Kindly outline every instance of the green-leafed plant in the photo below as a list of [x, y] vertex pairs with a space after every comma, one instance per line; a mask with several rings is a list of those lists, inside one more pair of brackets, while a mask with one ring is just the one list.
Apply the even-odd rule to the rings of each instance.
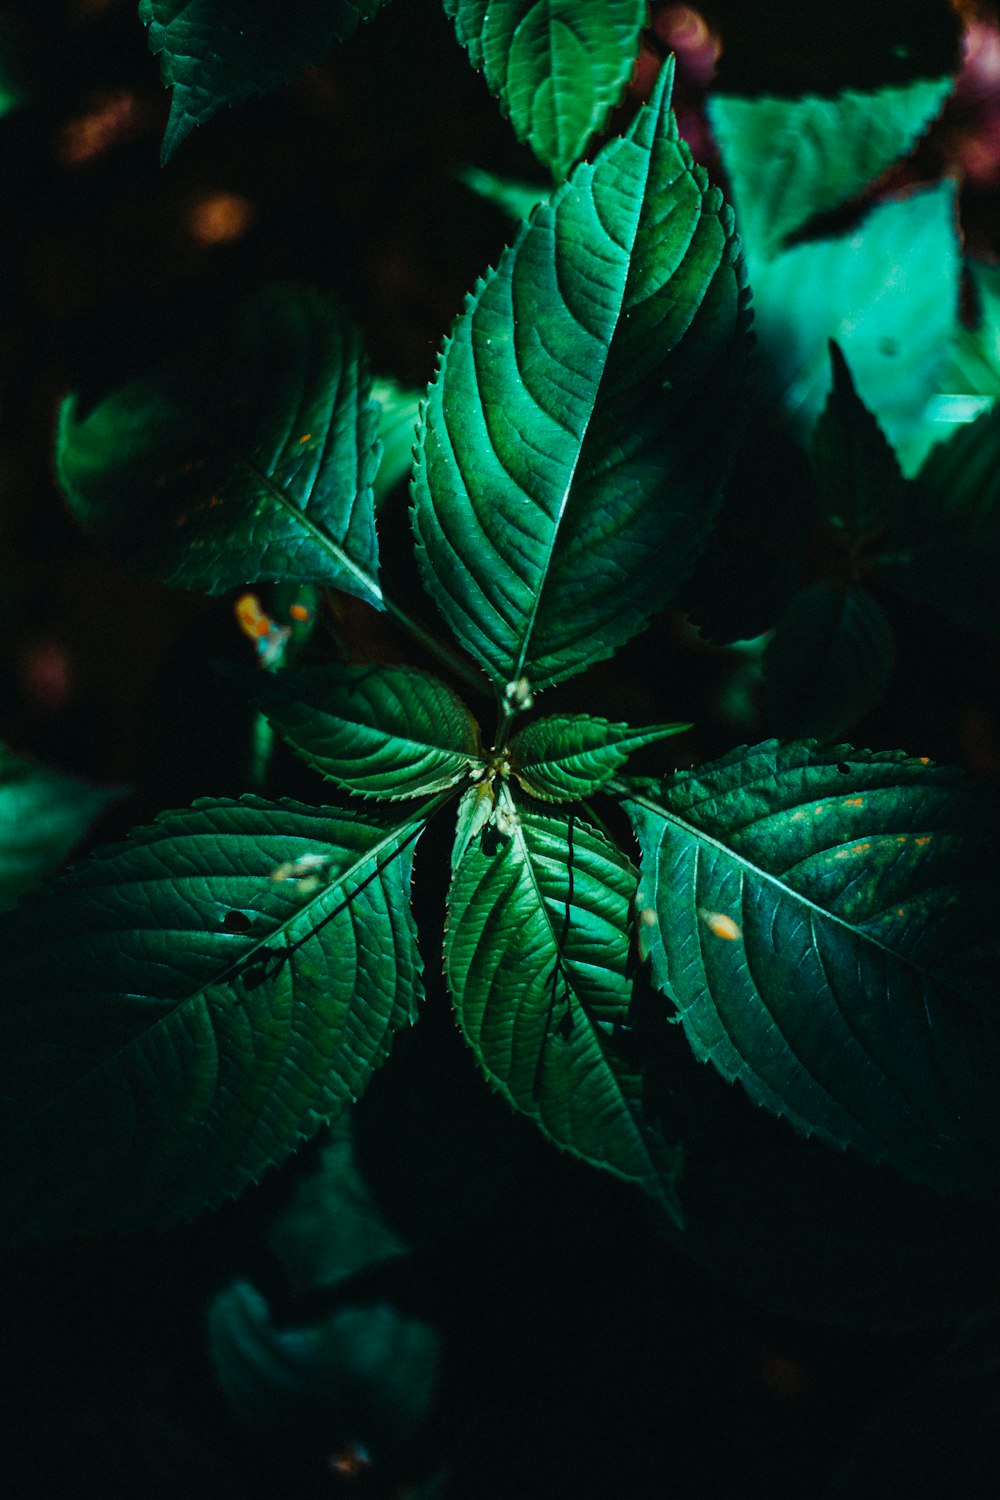
[[[800, 1135], [846, 1155], [848, 1175], [888, 1167], [909, 1197], [986, 1224], [1000, 1181], [996, 799], [971, 777], [900, 749], [854, 749], [841, 739], [885, 697], [895, 647], [883, 589], [995, 633], [999, 425], [992, 408], [943, 442], [935, 400], [1000, 394], [992, 279], [983, 270], [979, 329], [959, 322], [960, 250], [950, 184], [883, 198], [866, 191], [925, 131], [951, 87], [947, 73], [836, 93], [715, 93], [710, 107], [736, 215], [677, 134], [670, 62], [625, 131], [580, 160], [628, 81], [647, 13], [635, 0], [444, 0], [470, 58], [554, 180], [466, 299], [423, 397], [370, 375], [360, 332], [328, 294], [286, 283], [253, 289], [213, 331], [193, 333], [177, 356], [93, 405], [70, 394], [58, 415], [57, 478], [76, 519], [130, 570], [177, 587], [217, 593], [274, 585], [284, 613], [260, 617], [265, 670], [237, 674], [257, 714], [256, 789], [169, 812], [40, 886], [2, 919], [1, 1230], [8, 1244], [168, 1225], [219, 1207], [334, 1121], [322, 1168], [276, 1230], [303, 1283], [337, 1291], [308, 1334], [271, 1326], [267, 1298], [243, 1280], [221, 1295], [212, 1313], [212, 1341], [226, 1391], [253, 1424], [321, 1389], [341, 1408], [358, 1388], [367, 1447], [408, 1438], [426, 1412], [438, 1348], [432, 1329], [351, 1281], [367, 1265], [406, 1256], [412, 1243], [385, 1225], [352, 1159], [351, 1107], [420, 1011], [426, 970], [438, 964], [443, 934], [417, 930], [410, 905], [414, 857], [429, 824], [453, 823], [442, 964], [458, 1027], [489, 1086], [559, 1148], [639, 1189], [659, 1227], [717, 1264], [703, 1188], [686, 1171], [704, 1124], [696, 1080], [664, 1043], [664, 1020], [678, 1022], [691, 1053]], [[690, 768], [649, 774], [662, 743], [689, 729], [666, 702], [653, 725], [614, 722], [593, 711], [585, 678], [674, 604], [716, 642], [773, 632], [762, 658], [764, 713], [776, 736]], [[140, 13], [173, 95], [164, 156], [218, 110], [290, 79], [374, 15], [379, 3], [141, 0]], [[0, 767], [0, 898], [5, 906], [60, 860], [99, 809], [100, 795], [11, 759]], [[380, 573], [381, 506], [409, 465], [414, 563], [448, 638], [399, 601]], [[310, 626], [337, 591], [388, 616], [414, 663], [347, 655]], [[263, 777], [275, 735], [330, 785], [317, 804], [264, 795]], [[509, 208], [532, 191], [466, 168], [465, 181]], [[847, 228], [822, 217], [857, 200]], [[19, 824], [38, 816], [29, 857]]]

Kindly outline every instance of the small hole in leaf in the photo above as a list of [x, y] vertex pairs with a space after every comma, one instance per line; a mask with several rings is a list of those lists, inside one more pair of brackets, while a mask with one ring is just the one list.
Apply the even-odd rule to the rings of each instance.
[[225, 931], [232, 933], [244, 934], [249, 932], [252, 927], [252, 920], [243, 912], [236, 910], [231, 910], [226, 913], [222, 926]]
[[838, 772], [843, 775], [846, 775], [850, 773], [850, 767], [848, 763], [842, 761], [838, 763], [836, 768]]

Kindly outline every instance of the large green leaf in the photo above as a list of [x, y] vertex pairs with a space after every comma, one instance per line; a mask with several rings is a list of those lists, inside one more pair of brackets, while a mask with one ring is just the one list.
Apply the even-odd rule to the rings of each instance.
[[420, 813], [395, 827], [337, 811], [247, 797], [168, 813], [127, 841], [84, 862], [2, 920], [5, 996], [0, 1074], [4, 1235], [20, 1237], [76, 1230], [94, 1231], [188, 1218], [242, 1189], [361, 1092], [397, 1030], [412, 1021], [420, 989], [420, 963], [408, 898], [412, 848], [425, 820]]
[[140, 0], [140, 18], [147, 27], [150, 49], [161, 58], [162, 82], [173, 89], [170, 116], [161, 151], [164, 162], [195, 126], [203, 124], [222, 108], [274, 89], [298, 77], [306, 66], [322, 62], [332, 47], [375, 14], [383, 0], [293, 0], [278, 7], [269, 0]]
[[751, 1099], [830, 1144], [849, 1147], [943, 1190], [989, 1191], [1000, 1178], [1000, 1096], [996, 988], [998, 879], [996, 805], [960, 774], [893, 752], [874, 753], [770, 742], [668, 780], [659, 797], [638, 796], [628, 806], [641, 843], [640, 928], [652, 958], [654, 978], [676, 1006], [695, 1055], [743, 1084]]
[[827, 401], [814, 429], [811, 444], [811, 462], [825, 516], [854, 553], [881, 532], [904, 503], [904, 483], [895, 454], [874, 417], [857, 395], [850, 369], [836, 342], [830, 345], [833, 382]]
[[709, 97], [708, 112], [730, 181], [738, 224], [750, 257], [768, 258], [780, 250], [788, 236], [817, 215], [847, 201], [906, 153], [939, 111], [952, 84], [951, 78], [919, 79], [873, 92], [846, 91], [833, 98], [810, 95], [794, 99], [764, 96], [740, 97], [718, 93]]
[[299, 754], [322, 775], [361, 795], [391, 798], [413, 797], [454, 785], [481, 761], [479, 733], [475, 720], [452, 690], [432, 675], [412, 668], [347, 663], [287, 670], [256, 680], [256, 696], [273, 724]]
[[623, 724], [583, 715], [553, 715], [533, 722], [515, 736], [510, 745], [511, 770], [527, 792], [544, 800], [560, 802], [588, 797], [602, 786], [624, 763], [632, 752], [690, 728], [686, 723], [661, 725], [639, 730]]
[[900, 519], [898, 543], [892, 550], [885, 575], [900, 592], [919, 603], [931, 605], [962, 624], [994, 634], [1000, 632], [1000, 610], [997, 605], [996, 584], [1000, 563], [1000, 407], [994, 407], [932, 449], [912, 489], [912, 501], [906, 516]]
[[74, 514], [129, 568], [177, 586], [217, 592], [258, 580], [318, 582], [346, 590], [378, 606], [377, 553], [371, 485], [378, 461], [377, 417], [359, 333], [331, 299], [313, 291], [275, 286], [248, 298], [208, 343], [110, 396], [80, 420], [75, 397], [68, 398], [61, 411], [56, 454], [57, 472]]
[[878, 205], [856, 229], [839, 237], [802, 244], [753, 270], [756, 327], [762, 359], [763, 385], [804, 437], [821, 411], [831, 384], [827, 342], [834, 338], [844, 352], [862, 400], [876, 415], [894, 447], [922, 437], [926, 402], [938, 390], [941, 371], [958, 323], [959, 261], [953, 184], [947, 182], [907, 198]]
[[648, 109], [591, 164], [582, 164], [551, 201], [540, 205], [469, 300], [444, 348], [437, 377], [428, 390], [415, 473], [414, 525], [424, 580], [451, 627], [500, 688], [524, 678], [534, 688], [557, 682], [610, 654], [671, 597], [694, 563], [710, 525], [735, 413], [748, 323], [742, 268], [727, 206], [691, 160], [668, 108], [671, 71], [667, 68]]
[[112, 790], [95, 788], [78, 779], [24, 759], [0, 744], [0, 911], [13, 906], [21, 895], [61, 863], [90, 827], [106, 804], [121, 793]]
[[893, 660], [892, 629], [879, 603], [865, 588], [826, 578], [801, 590], [791, 601], [764, 656], [765, 701], [769, 728], [783, 739], [807, 735], [828, 741], [844, 733], [881, 700], [888, 682]]
[[672, 1183], [679, 1163], [645, 1113], [643, 1073], [630, 1053], [627, 1034], [630, 998], [628, 917], [636, 876], [624, 854], [579, 818], [543, 816], [514, 800], [506, 784], [499, 785], [492, 818], [483, 824], [480, 809], [491, 799], [484, 787], [469, 790], [460, 813], [459, 854], [450, 892], [444, 960], [460, 1026], [488, 1080], [512, 1105], [533, 1120], [550, 1140], [584, 1160], [644, 1187], [676, 1223], [681, 1218]]
[[491, 91], [498, 96], [519, 140], [526, 141], [558, 178], [564, 176], [583, 151], [593, 133], [602, 128], [610, 109], [619, 102], [634, 65], [647, 12], [646, 0], [445, 0], [445, 11], [454, 19], [458, 36], [476, 68], [482, 68]]

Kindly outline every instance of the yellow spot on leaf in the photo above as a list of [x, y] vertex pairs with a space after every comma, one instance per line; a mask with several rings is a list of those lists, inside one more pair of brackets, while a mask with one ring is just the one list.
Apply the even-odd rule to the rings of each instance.
[[930, 757], [923, 756], [918, 758], [921, 764], [926, 765], [930, 763]]
[[727, 941], [738, 940], [742, 935], [742, 931], [738, 924], [729, 916], [722, 913], [702, 910], [701, 914], [710, 932], [717, 937]]
[[845, 799], [844, 806], [862, 807], [863, 803], [863, 798], [859, 796], [851, 799]]
[[915, 841], [918, 846], [923, 846], [929, 844], [931, 841], [932, 836], [920, 836], [922, 837], [917, 837]]
[[252, 593], [246, 593], [237, 600], [234, 607], [237, 620], [243, 633], [252, 640], [261, 639], [270, 632], [271, 621], [261, 607], [259, 597]]
[[648, 927], [656, 926], [658, 921], [656, 913], [654, 909], [648, 906], [644, 906], [640, 911], [639, 915], [639, 919], [642, 924]]
[[904, 908], [900, 906], [897, 910], [897, 916], [902, 917], [904, 914]]

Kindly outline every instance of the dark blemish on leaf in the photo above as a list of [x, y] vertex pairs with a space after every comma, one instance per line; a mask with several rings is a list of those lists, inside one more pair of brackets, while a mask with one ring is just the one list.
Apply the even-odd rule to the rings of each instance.
[[848, 763], [844, 762], [839, 762], [836, 767], [836, 769], [839, 774], [846, 775], [850, 773], [850, 767]]
[[252, 919], [242, 912], [234, 909], [227, 912], [223, 921], [223, 928], [226, 932], [244, 934], [249, 932], [252, 928]]

